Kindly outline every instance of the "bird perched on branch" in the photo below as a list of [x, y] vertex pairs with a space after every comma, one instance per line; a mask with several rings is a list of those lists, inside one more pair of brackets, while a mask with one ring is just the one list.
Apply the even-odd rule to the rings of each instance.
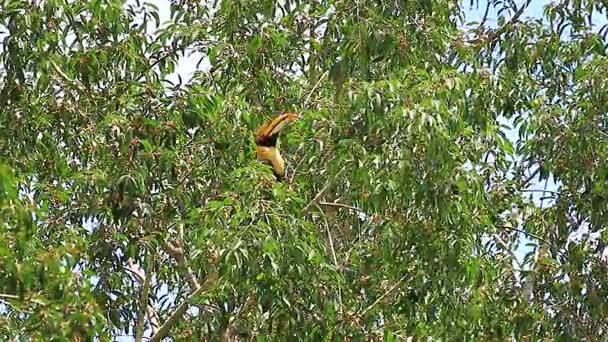
[[274, 119], [268, 121], [257, 129], [255, 138], [256, 150], [256, 158], [261, 161], [267, 162], [272, 166], [275, 176], [280, 180], [285, 176], [285, 165], [284, 160], [276, 146], [279, 133], [291, 123], [299, 118], [296, 114], [287, 112]]

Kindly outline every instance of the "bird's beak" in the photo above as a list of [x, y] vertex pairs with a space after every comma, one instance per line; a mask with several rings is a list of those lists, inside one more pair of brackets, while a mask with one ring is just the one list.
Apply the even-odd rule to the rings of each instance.
[[298, 120], [302, 118], [302, 115], [297, 114], [289, 112], [285, 113], [287, 117], [288, 118], [292, 120]]
[[275, 120], [276, 124], [274, 124], [274, 128], [267, 134], [271, 136], [277, 134], [286, 127], [298, 119], [297, 115], [293, 113], [285, 113], [279, 117]]

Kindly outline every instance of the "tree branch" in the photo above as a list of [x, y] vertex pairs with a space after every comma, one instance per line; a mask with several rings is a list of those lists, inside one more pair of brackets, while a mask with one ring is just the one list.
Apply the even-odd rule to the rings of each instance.
[[[140, 284], [144, 284], [148, 281], [148, 274], [151, 278], [152, 269], [147, 270], [145, 276], [141, 271], [141, 267], [134, 263], [132, 259], [129, 259], [127, 267], [125, 267], [127, 271], [131, 272]], [[158, 315], [154, 307], [146, 302], [145, 312], [148, 316], [149, 321], [151, 327], [158, 327]], [[138, 314], [138, 323], [143, 320], [143, 315], [141, 320]], [[148, 294], [149, 292], [149, 288], [150, 284], [148, 284]], [[140, 296], [140, 304], [142, 303]], [[140, 309], [142, 308], [140, 305]], [[146, 296], [147, 299], [147, 293]]]
[[20, 300], [20, 297], [16, 295], [8, 294], [0, 294], [0, 299], [7, 299], [16, 300]]
[[334, 207], [344, 208], [354, 210], [354, 211], [365, 212], [360, 208], [356, 207], [340, 203], [332, 202], [327, 202], [321, 201], [317, 203], [320, 205]]
[[187, 263], [184, 255], [183, 244], [180, 239], [173, 242], [165, 242], [162, 244], [163, 248], [169, 255], [175, 259], [179, 267], [186, 271], [184, 276], [193, 291], [197, 290], [200, 286], [197, 278], [193, 271]]
[[252, 306], [256, 304], [256, 298], [253, 291], [248, 297], [246, 302], [240, 308], [237, 313], [229, 318], [228, 323], [225, 327], [220, 333], [220, 341], [230, 341], [230, 339], [234, 325], [239, 318]]
[[487, 19], [489, 12], [490, 7], [492, 3], [491, 1], [487, 1], [487, 3], [485, 11], [481, 21], [479, 25], [478, 26], [478, 30], [482, 30], [481, 29], [484, 25], [487, 20]]
[[380, 296], [369, 306], [363, 310], [357, 316], [361, 317], [362, 316], [363, 316], [388, 295], [393, 291], [404, 281], [407, 276], [406, 274], [405, 276], [401, 277], [395, 284], [384, 293]]
[[555, 195], [560, 195], [560, 192], [550, 190], [542, 189], [519, 189], [520, 192], [524, 192], [543, 193], [547, 193]]
[[216, 282], [219, 276], [216, 269], [208, 274], [202, 286], [195, 290], [177, 307], [173, 313], [154, 335], [150, 338], [149, 342], [158, 342], [168, 334], [170, 330], [181, 318], [188, 308], [193, 299], [206, 290], [212, 287]]
[[341, 174], [345, 169], [345, 167], [342, 167], [336, 174], [336, 175], [327, 181], [325, 185], [315, 196], [304, 208], [303, 211], [306, 212], [315, 202], [316, 204], [319, 199], [325, 192]]
[[489, 35], [488, 40], [490, 42], [494, 40], [504, 33], [511, 27], [516, 23], [520, 20], [519, 19], [523, 14], [525, 10], [531, 1], [532, 0], [528, 0], [527, 2], [520, 7], [510, 21], [506, 24], [502, 26], [494, 31]]
[[499, 227], [507, 230], [516, 232], [521, 233], [529, 237], [531, 237], [538, 240], [538, 241], [550, 246], [555, 247], [552, 243], [545, 239], [535, 234], [531, 233], [528, 232], [522, 229], [517, 228], [508, 226], [504, 226], [500, 225], [502, 226], [497, 226]]
[[541, 169], [540, 165], [536, 170], [535, 170], [526, 178], [521, 186], [522, 187], [526, 187], [539, 173]]
[[520, 18], [523, 14], [525, 10], [528, 6], [532, 0], [527, 0], [526, 3], [521, 6], [516, 12], [509, 22], [500, 27], [496, 28], [497, 29], [492, 30], [483, 42], [488, 43], [492, 42], [503, 34], [514, 25], [518, 22]]
[[[300, 160], [293, 169], [293, 170], [291, 173], [291, 175], [289, 181], [290, 184], [294, 182], [293, 181], [297, 172], [297, 171], [303, 162], [304, 162], [305, 158], [303, 158], [307, 155], [305, 152], [304, 156], [301, 157]], [[295, 152], [294, 155], [298, 153], [301, 148], [300, 146]], [[302, 145], [303, 147], [303, 144]]]
[[90, 99], [92, 100], [92, 102], [96, 103], [95, 99], [93, 97], [87, 90], [85, 86], [80, 82], [78, 80], [72, 79], [52, 60], [48, 60], [51, 66], [55, 71], [62, 79], [75, 87], [78, 91], [82, 93]]
[[329, 74], [329, 71], [325, 71], [319, 78], [316, 83], [310, 91], [307, 96], [303, 103], [303, 107], [307, 107], [309, 101], [312, 95], [317, 88], [320, 84], [323, 79]]
[[191, 268], [187, 264], [183, 247], [183, 244], [181, 240], [177, 240], [173, 242], [169, 241], [162, 242], [162, 246], [165, 252], [167, 253], [175, 260], [179, 267], [185, 271], [185, 275], [184, 276], [190, 286], [192, 292], [178, 308], [174, 312], [170, 317], [153, 335], [150, 341], [159, 341], [168, 333], [171, 328], [184, 314], [193, 298], [206, 288], [210, 287], [215, 280], [217, 280], [217, 272], [210, 272], [207, 276], [203, 286], [199, 285], [198, 279]]
[[517, 264], [519, 270], [523, 269], [517, 257], [514, 252], [502, 238], [497, 234], [493, 234], [493, 237], [502, 248], [505, 251], [514, 259]]
[[141, 342], [143, 338], [144, 330], [145, 316], [148, 306], [148, 298], [151, 282], [152, 272], [154, 261], [150, 262], [146, 271], [145, 278], [141, 290], [139, 302], [139, 309], [137, 313], [137, 320], [135, 332], [135, 342]]
[[[317, 203], [315, 203], [315, 204], [319, 210], [323, 213], [323, 218], [328, 238], [328, 242], [330, 247], [330, 249], [336, 270], [337, 271], [339, 270], [340, 266], [338, 262], [336, 252], [334, 247], [333, 238], [331, 234], [331, 232], [328, 221], [322, 208], [321, 209]], [[342, 296], [340, 285], [338, 283], [338, 301], [340, 305], [339, 310], [339, 311], [341, 315], [343, 309]]]

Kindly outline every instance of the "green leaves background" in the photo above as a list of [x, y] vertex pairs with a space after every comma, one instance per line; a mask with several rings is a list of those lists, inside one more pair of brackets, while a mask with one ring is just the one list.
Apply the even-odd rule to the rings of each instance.
[[[164, 323], [173, 340], [210, 339], [403, 339], [408, 336], [463, 339], [492, 338], [591, 338], [605, 333], [608, 309], [603, 252], [606, 208], [605, 37], [605, 4], [601, 1], [560, 1], [545, 5], [542, 18], [527, 16], [530, 1], [520, 4], [504, 1], [282, 1], [171, 2], [170, 21], [162, 22], [155, 4], [115, 1], [4, 1], [0, 3], [0, 212], [2, 216], [0, 254], [0, 333], [8, 338], [84, 339], [124, 336], [161, 338]], [[287, 182], [276, 183], [269, 168], [254, 160], [253, 130], [265, 120], [283, 111], [299, 112], [304, 118], [281, 137], [280, 145], [288, 164]], [[204, 57], [190, 80], [171, 78], [181, 58], [195, 52]], [[472, 4], [496, 13], [497, 21], [468, 22], [464, 13]], [[583, 227], [595, 238], [574, 242], [568, 236]], [[191, 309], [171, 320], [179, 305], [192, 299]]]

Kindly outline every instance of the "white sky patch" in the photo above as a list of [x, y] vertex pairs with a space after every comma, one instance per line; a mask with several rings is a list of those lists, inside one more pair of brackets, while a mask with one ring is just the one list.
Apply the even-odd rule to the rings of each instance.
[[[210, 70], [211, 66], [208, 58], [201, 53], [196, 51], [186, 51], [186, 56], [181, 57], [178, 61], [174, 72], [166, 76], [166, 79], [175, 84], [179, 83], [179, 79], [181, 76], [182, 83], [188, 83], [192, 78], [195, 72], [198, 70], [206, 72]], [[145, 2], [155, 5], [158, 9], [159, 18], [161, 23], [159, 28], [163, 27], [170, 23], [171, 13], [170, 6], [171, 4], [169, 0], [153, 0]], [[156, 29], [153, 21], [149, 23], [148, 33], [154, 37]], [[135, 0], [127, 0], [126, 5], [135, 4]], [[201, 59], [202, 57], [203, 59], [197, 70], [197, 64]]]

